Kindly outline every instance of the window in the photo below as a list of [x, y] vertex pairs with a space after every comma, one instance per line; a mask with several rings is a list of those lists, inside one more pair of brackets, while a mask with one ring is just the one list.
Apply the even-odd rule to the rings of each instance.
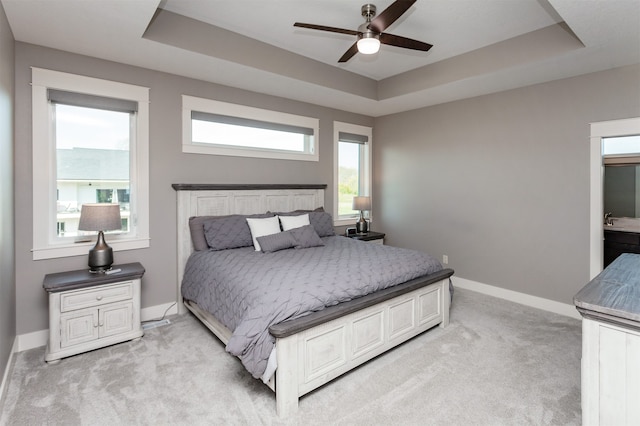
[[313, 161], [318, 161], [317, 139], [319, 120], [314, 118], [300, 116], [183, 95], [183, 152], [193, 153]]
[[123, 225], [120, 230], [108, 232], [108, 243], [116, 250], [149, 247], [148, 214], [148, 88], [42, 69], [32, 68], [33, 128], [33, 214], [34, 218], [33, 259], [42, 259], [86, 254], [92, 243], [85, 241], [93, 234], [77, 230], [82, 203], [119, 203]]
[[[339, 122], [334, 122], [334, 216], [336, 225], [354, 224], [360, 213], [352, 209], [353, 196], [371, 196], [371, 160], [372, 128]], [[370, 220], [372, 212], [367, 212]]]

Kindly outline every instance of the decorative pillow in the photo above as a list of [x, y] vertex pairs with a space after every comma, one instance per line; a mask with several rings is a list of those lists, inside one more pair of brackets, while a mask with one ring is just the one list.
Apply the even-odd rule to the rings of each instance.
[[324, 244], [312, 225], [307, 225], [301, 227], [292, 229], [288, 231], [296, 241], [295, 248], [297, 249], [308, 248], [312, 247], [323, 246]]
[[281, 232], [279, 220], [277, 216], [265, 218], [245, 218], [248, 224], [250, 229], [254, 247], [256, 251], [261, 251], [261, 248], [257, 238], [262, 236], [274, 234]]
[[192, 242], [196, 251], [210, 250], [220, 250], [250, 246], [253, 245], [251, 233], [246, 221], [247, 217], [254, 217], [258, 218], [273, 217], [273, 214], [257, 214], [254, 215], [203, 216], [191, 217], [189, 223]]
[[309, 213], [304, 214], [292, 216], [278, 216], [283, 229], [281, 230], [286, 231], [308, 225], [310, 225], [310, 220]]
[[327, 212], [321, 211], [314, 211], [309, 214], [309, 219], [310, 223], [314, 228], [319, 237], [335, 236], [335, 230], [333, 224], [333, 220], [331, 214]]
[[281, 250], [295, 247], [296, 243], [295, 239], [290, 232], [286, 231], [280, 233], [257, 237], [257, 240], [260, 245], [261, 249], [264, 253], [269, 253]]

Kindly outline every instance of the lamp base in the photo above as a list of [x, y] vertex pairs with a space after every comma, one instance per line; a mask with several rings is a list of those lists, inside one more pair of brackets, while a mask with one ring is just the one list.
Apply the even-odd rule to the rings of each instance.
[[360, 218], [356, 224], [356, 232], [359, 234], [363, 234], [368, 233], [369, 230], [368, 223], [361, 213], [361, 217]]
[[103, 273], [111, 269], [111, 266], [113, 262], [113, 251], [111, 247], [107, 245], [102, 231], [100, 230], [96, 244], [89, 252], [88, 259], [88, 265], [90, 268], [90, 272], [95, 273]]

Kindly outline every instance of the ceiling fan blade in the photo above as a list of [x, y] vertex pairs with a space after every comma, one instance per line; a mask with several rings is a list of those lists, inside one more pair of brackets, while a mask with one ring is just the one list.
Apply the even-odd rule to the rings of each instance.
[[293, 24], [296, 27], [306, 28], [311, 29], [331, 32], [352, 35], [358, 35], [358, 31], [351, 30], [332, 27], [297, 22]]
[[397, 0], [384, 10], [384, 11], [374, 18], [368, 26], [368, 28], [380, 33], [382, 32], [393, 23], [413, 5], [416, 0]]
[[356, 41], [348, 50], [347, 50], [339, 60], [338, 62], [341, 63], [346, 62], [350, 59], [358, 52], [357, 43]]
[[430, 44], [415, 40], [404, 37], [391, 34], [382, 33], [379, 37], [380, 43], [405, 48], [416, 50], [424, 51], [428, 51], [433, 46]]

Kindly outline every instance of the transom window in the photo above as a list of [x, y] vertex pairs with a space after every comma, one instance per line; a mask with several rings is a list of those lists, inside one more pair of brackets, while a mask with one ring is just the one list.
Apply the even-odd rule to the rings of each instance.
[[318, 161], [316, 142], [318, 131], [318, 119], [277, 112], [183, 95], [183, 152], [206, 154], [255, 157], [312, 161]]

